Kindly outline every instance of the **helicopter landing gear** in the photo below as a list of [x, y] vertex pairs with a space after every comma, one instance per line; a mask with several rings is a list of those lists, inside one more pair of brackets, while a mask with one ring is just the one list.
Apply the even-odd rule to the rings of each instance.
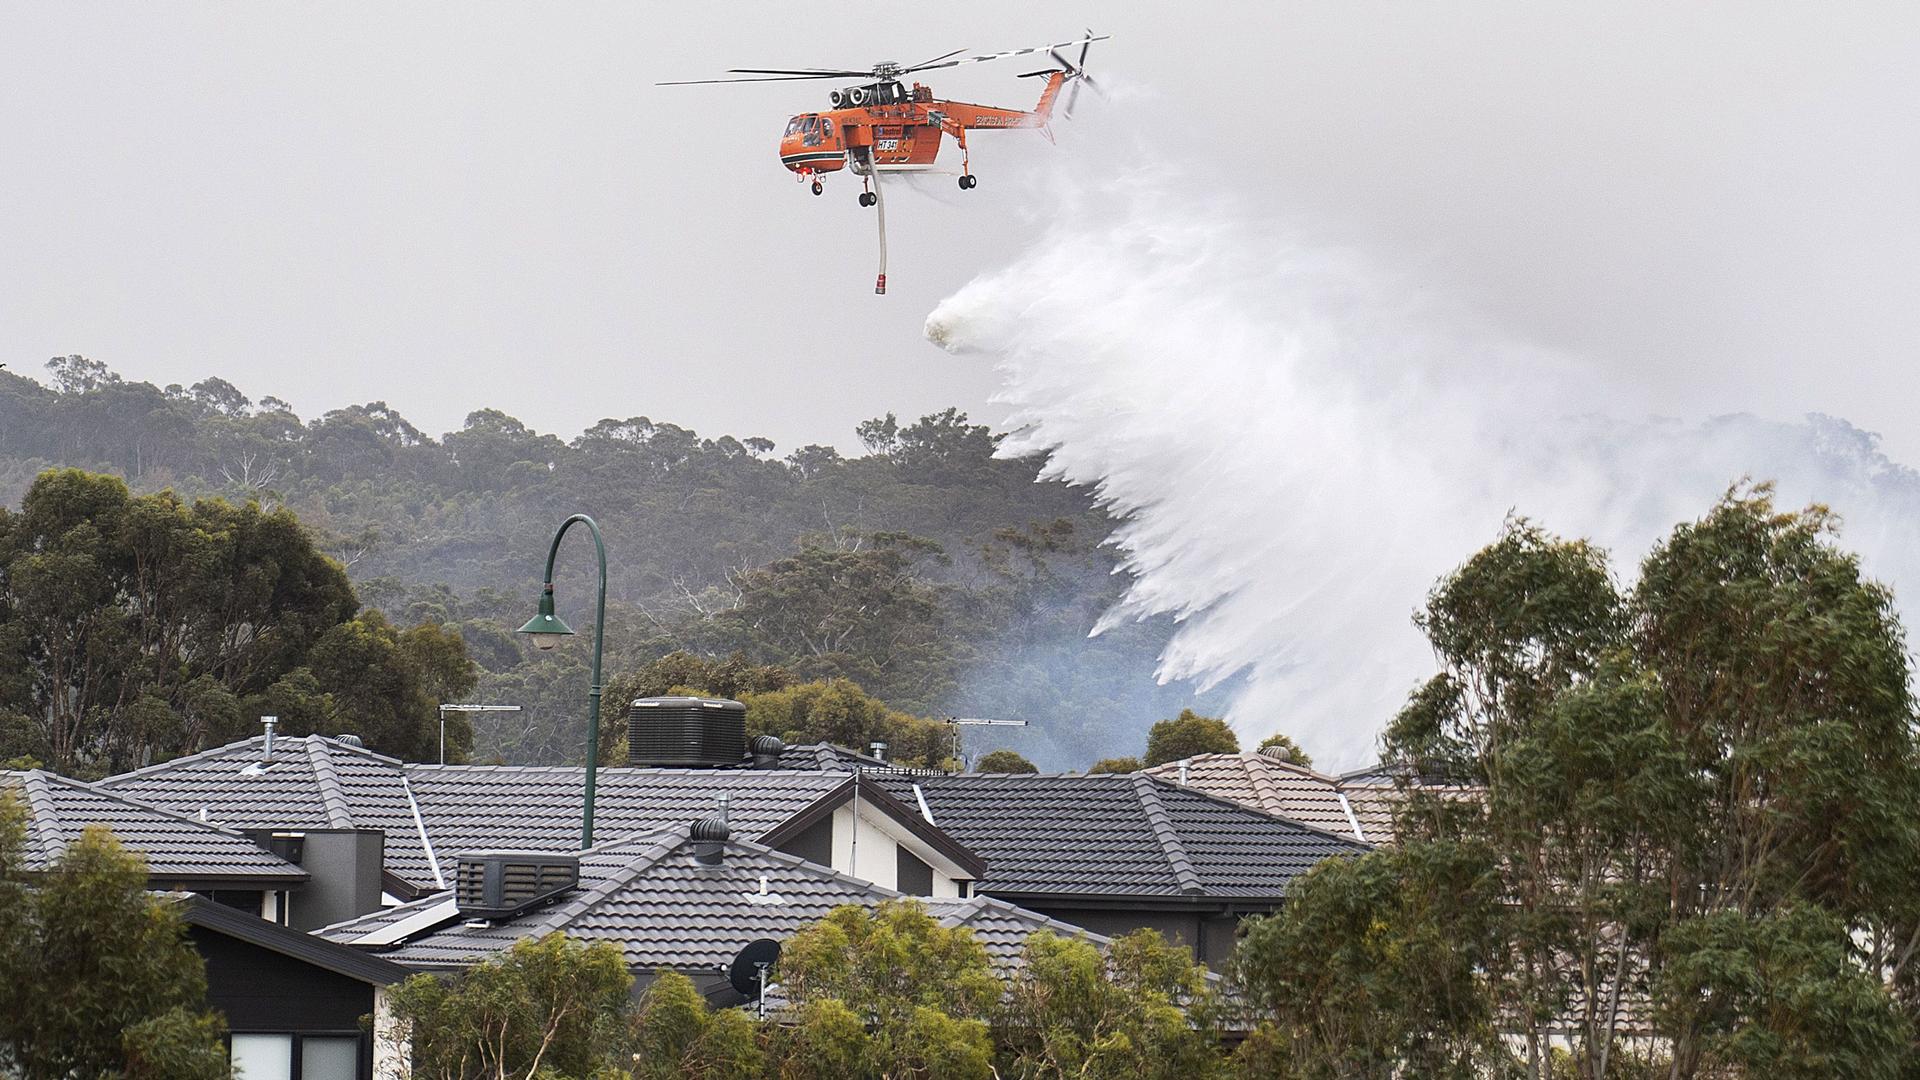
[[818, 179], [811, 182], [811, 191], [813, 195], [818, 196], [822, 195], [824, 190], [823, 184]]
[[971, 174], [962, 174], [958, 179], [958, 186], [963, 190], [970, 190], [977, 186], [977, 178]]
[[862, 192], [858, 197], [858, 202], [861, 207], [871, 207], [877, 202], [877, 196], [871, 192]]

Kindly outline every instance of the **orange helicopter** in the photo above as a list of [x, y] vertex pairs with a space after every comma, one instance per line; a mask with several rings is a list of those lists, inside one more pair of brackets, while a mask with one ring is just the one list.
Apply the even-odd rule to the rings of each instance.
[[[957, 186], [969, 191], [978, 185], [971, 171], [968, 130], [1036, 128], [1051, 139], [1049, 124], [1062, 90], [1070, 84], [1061, 113], [1070, 118], [1082, 82], [1099, 90], [1084, 68], [1091, 43], [1109, 38], [1088, 33], [1084, 39], [964, 58], [959, 49], [911, 66], [883, 60], [868, 71], [825, 69], [730, 69], [730, 74], [747, 77], [663, 82], [656, 85], [701, 85], [755, 82], [860, 79], [869, 81], [830, 92], [831, 110], [791, 116], [779, 145], [780, 161], [817, 196], [824, 193], [823, 174], [848, 169], [862, 181], [859, 205], [877, 208], [881, 262], [874, 292], [886, 293], [885, 207], [879, 177], [884, 172], [931, 171], [947, 134], [953, 136], [963, 155]], [[900, 78], [918, 72], [1035, 54], [1046, 53], [1058, 66], [1021, 74], [1045, 79], [1038, 103], [1031, 111], [936, 99], [930, 89], [916, 81], [909, 88]], [[1069, 61], [1059, 50], [1081, 46], [1077, 61]]]

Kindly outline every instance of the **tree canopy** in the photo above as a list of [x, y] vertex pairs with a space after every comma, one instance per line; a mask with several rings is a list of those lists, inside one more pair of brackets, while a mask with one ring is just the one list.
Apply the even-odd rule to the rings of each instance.
[[1203, 754], [1239, 752], [1238, 739], [1231, 727], [1223, 720], [1198, 714], [1191, 709], [1184, 709], [1177, 717], [1155, 723], [1149, 730], [1143, 760], [1148, 767]]
[[[1151, 720], [1199, 703], [1187, 687], [1158, 685], [1151, 675], [1171, 625], [1160, 619], [1086, 636], [1127, 582], [1105, 540], [1113, 525], [1088, 491], [1040, 478], [1038, 461], [998, 458], [996, 436], [953, 409], [909, 421], [886, 416], [860, 426], [864, 455], [811, 445], [780, 454], [761, 437], [708, 436], [644, 415], [610, 416], [570, 439], [542, 433], [495, 409], [476, 410], [459, 430], [434, 438], [379, 401], [303, 419], [276, 397], [255, 398], [219, 378], [167, 388], [123, 379], [102, 363], [78, 356], [55, 358], [40, 382], [0, 370], [0, 503], [14, 503], [48, 466], [73, 466], [120, 476], [142, 494], [165, 490], [298, 513], [318, 551], [344, 567], [359, 597], [401, 629], [428, 622], [455, 631], [482, 670], [466, 700], [522, 705], [522, 713], [476, 717], [475, 759], [552, 764], [582, 760], [586, 642], [535, 654], [511, 634], [531, 614], [551, 530], [572, 511], [591, 512], [606, 532], [610, 558], [607, 675], [630, 674], [674, 651], [783, 667], [803, 681], [849, 679], [894, 710], [918, 716], [997, 715], [1043, 721], [1016, 734], [1014, 749], [1057, 768], [1088, 761], [1119, 729], [1140, 735]], [[560, 610], [577, 627], [591, 624], [591, 566], [568, 548], [558, 562]]]
[[465, 693], [475, 678], [460, 638], [429, 625], [398, 632], [377, 612], [363, 612], [345, 573], [290, 512], [210, 498], [189, 502], [169, 491], [137, 496], [118, 478], [69, 469], [49, 471], [33, 481], [16, 513], [0, 508], [0, 754], [34, 757], [63, 772], [82, 774], [121, 771], [253, 733], [261, 714], [279, 715], [286, 733], [354, 731], [376, 749], [412, 758], [430, 754], [438, 701]]
[[223, 1022], [206, 1008], [204, 964], [187, 939], [184, 922], [172, 901], [148, 893], [145, 860], [123, 848], [104, 827], [89, 826], [47, 873], [23, 874], [24, 814], [12, 791], [0, 796], [0, 1054], [9, 1074], [32, 1080], [53, 1080], [73, 1076], [123, 1077], [136, 1080], [224, 1080], [229, 1074]]
[[1267, 1015], [1261, 1045], [1283, 1046], [1328, 1075], [1372, 1061], [1423, 1062], [1437, 1076], [1512, 1065], [1494, 1030], [1515, 1040], [1525, 1074], [1543, 1078], [1555, 1066], [1554, 1032], [1571, 1038], [1571, 1073], [1598, 1079], [1658, 1058], [1668, 1076], [1900, 1076], [1916, 1052], [1915, 943], [1920, 941], [1920, 764], [1905, 642], [1888, 594], [1834, 543], [1834, 519], [1822, 508], [1782, 512], [1763, 486], [1733, 490], [1698, 521], [1681, 525], [1647, 555], [1632, 589], [1619, 587], [1603, 552], [1520, 519], [1433, 590], [1420, 620], [1442, 665], [1388, 727], [1386, 754], [1407, 779], [1395, 849], [1315, 871], [1293, 889], [1286, 909], [1251, 928], [1237, 968], [1247, 994]]

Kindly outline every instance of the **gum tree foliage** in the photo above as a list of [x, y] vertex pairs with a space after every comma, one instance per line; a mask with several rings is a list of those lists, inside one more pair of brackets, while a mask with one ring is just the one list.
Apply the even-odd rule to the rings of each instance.
[[[606, 707], [624, 713], [625, 704], [638, 697], [683, 694], [734, 698], [745, 704], [748, 735], [775, 734], [791, 745], [826, 742], [864, 752], [874, 740], [888, 743], [888, 758], [915, 765], [936, 766], [951, 764], [955, 754], [953, 727], [941, 721], [913, 715], [890, 707], [849, 679], [804, 680], [785, 666], [752, 664], [740, 652], [716, 661], [679, 650], [609, 682]], [[624, 761], [624, 727], [616, 721], [603, 734], [602, 762]]]
[[415, 975], [390, 991], [392, 1008], [411, 1047], [413, 1075], [424, 1080], [493, 1080], [555, 1076], [581, 1078], [612, 1075], [629, 1065], [629, 992], [632, 982], [618, 947], [607, 943], [585, 944], [558, 933], [519, 941], [503, 953], [452, 976]]
[[933, 542], [900, 534], [885, 533], [846, 539], [844, 547], [806, 542], [798, 553], [738, 575], [739, 600], [722, 618], [722, 634], [744, 644], [749, 653], [767, 661], [788, 663], [804, 678], [846, 678], [880, 689], [889, 698], [920, 709], [950, 694], [959, 641], [946, 631], [945, 588], [929, 583], [918, 565], [924, 560], [945, 560], [945, 553]]
[[974, 764], [973, 771], [980, 773], [1028, 774], [1038, 773], [1037, 767], [1017, 752], [1007, 749], [997, 749], [982, 755]]
[[1233, 959], [1233, 976], [1258, 1027], [1240, 1050], [1240, 1064], [1251, 1075], [1289, 1075], [1304, 1078], [1400, 1075], [1444, 1078], [1480, 1077], [1485, 1063], [1497, 1056], [1494, 1003], [1484, 984], [1484, 972], [1499, 961], [1498, 883], [1492, 851], [1473, 843], [1435, 841], [1378, 850], [1360, 858], [1325, 860], [1292, 886], [1287, 904], [1273, 917], [1250, 921]]
[[1002, 1077], [1084, 1077], [1093, 1080], [1201, 1080], [1227, 1072], [1217, 1025], [1223, 1008], [1205, 970], [1185, 947], [1170, 943], [1155, 930], [1143, 929], [1115, 938], [1105, 954], [1087, 941], [1040, 932], [1027, 939], [1023, 966], [1013, 979], [994, 1027]]
[[1276, 748], [1285, 752], [1285, 760], [1304, 767], [1312, 767], [1312, 758], [1292, 739], [1283, 733], [1275, 733], [1266, 737], [1258, 744], [1257, 749], [1263, 751]]
[[[1443, 671], [1417, 691], [1386, 734], [1388, 757], [1419, 777], [1398, 820], [1399, 848], [1308, 876], [1280, 915], [1251, 929], [1239, 975], [1310, 1068], [1366, 1052], [1382, 1031], [1419, 1029], [1421, 1002], [1379, 997], [1369, 1029], [1339, 1033], [1337, 1012], [1279, 986], [1313, 960], [1309, 917], [1330, 907], [1358, 912], [1351, 934], [1465, 942], [1445, 999], [1515, 1038], [1516, 1058], [1490, 1043], [1459, 1042], [1461, 1067], [1549, 1073], [1548, 1026], [1571, 1026], [1573, 1075], [1598, 1078], [1633, 1069], [1622, 1014], [1650, 1022], [1667, 1076], [1897, 1076], [1913, 1052], [1915, 908], [1920, 899], [1920, 776], [1904, 639], [1885, 589], [1861, 577], [1856, 560], [1836, 547], [1827, 511], [1780, 512], [1765, 487], [1734, 489], [1697, 522], [1680, 525], [1646, 557], [1632, 591], [1618, 589], [1601, 552], [1518, 520], [1435, 589], [1421, 618]], [[1332, 966], [1318, 1000], [1336, 1004], [1407, 980], [1402, 951], [1387, 949]], [[1476, 852], [1490, 887], [1452, 892], [1459, 900], [1409, 907], [1394, 895], [1424, 896], [1448, 852]], [[1383, 882], [1369, 894], [1335, 889], [1360, 874]], [[1301, 1043], [1298, 1031], [1334, 1033]]]
[[1136, 772], [1145, 767], [1140, 758], [1128, 756], [1098, 760], [1087, 769], [1088, 775], [1103, 774], [1120, 774]]
[[229, 1075], [223, 1022], [205, 1007], [205, 971], [173, 903], [146, 892], [145, 860], [125, 850], [103, 827], [89, 827], [52, 868], [29, 882], [21, 872], [25, 817], [12, 791], [0, 797], [0, 1059], [9, 1075], [38, 1080], [83, 1076], [151, 1080], [219, 1080]]
[[1175, 718], [1158, 722], [1149, 729], [1143, 761], [1149, 767], [1202, 754], [1239, 752], [1238, 739], [1231, 727], [1222, 720], [1197, 714], [1191, 709], [1185, 709]]
[[802, 1027], [810, 1021], [840, 1032], [846, 1026], [840, 1009], [863, 1021], [865, 1036], [845, 1048], [861, 1065], [856, 1075], [983, 1077], [990, 1075], [993, 1048], [989, 1022], [1004, 989], [992, 973], [985, 949], [968, 930], [942, 927], [915, 901], [897, 901], [871, 908], [844, 906], [786, 941], [775, 973], [789, 999], [799, 1008], [816, 1010], [802, 1015]]
[[[319, 550], [346, 567], [362, 599], [403, 628], [430, 621], [456, 630], [484, 671], [467, 700], [521, 704], [523, 713], [477, 715], [476, 756], [547, 764], [582, 760], [586, 640], [537, 654], [511, 633], [531, 615], [546, 547], [558, 522], [573, 511], [591, 512], [606, 531], [610, 555], [607, 674], [629, 673], [677, 649], [719, 659], [738, 651], [813, 678], [851, 678], [892, 708], [911, 713], [1047, 717], [1048, 725], [1017, 748], [1054, 768], [1090, 760], [1119, 727], [1138, 737], [1152, 720], [1198, 702], [1181, 686], [1156, 686], [1149, 677], [1169, 631], [1168, 622], [1128, 623], [1088, 640], [1087, 633], [1128, 582], [1102, 542], [1113, 526], [1088, 491], [1037, 479], [1039, 461], [996, 458], [996, 437], [955, 411], [871, 425], [872, 450], [855, 456], [813, 445], [779, 455], [764, 438], [707, 437], [665, 421], [618, 412], [569, 440], [536, 432], [498, 410], [477, 410], [458, 431], [432, 438], [380, 401], [302, 419], [280, 399], [249, 396], [221, 379], [167, 388], [122, 379], [96, 360], [62, 356], [37, 381], [0, 369], [0, 503], [14, 504], [43, 469], [61, 464], [121, 475], [140, 493], [164, 489], [297, 512]], [[888, 586], [884, 614], [824, 659], [812, 599], [779, 588], [811, 545], [854, 592], [873, 565], [873, 535], [913, 537], [907, 579]], [[591, 625], [591, 563], [570, 541], [559, 563], [561, 613], [580, 629]]]
[[742, 1080], [763, 1075], [767, 1058], [760, 1048], [756, 1022], [745, 1012], [737, 1009], [712, 1010], [687, 976], [663, 971], [647, 989], [635, 1021], [631, 1058], [633, 1076], [652, 1080]]
[[17, 512], [0, 511], [0, 753], [33, 756], [64, 772], [85, 774], [119, 771], [253, 733], [262, 712], [282, 716], [286, 733], [356, 731], [375, 749], [413, 758], [431, 753], [437, 702], [464, 693], [474, 678], [459, 637], [428, 625], [400, 632], [376, 612], [363, 613], [341, 567], [318, 550], [311, 535], [290, 512], [209, 499], [187, 502], [169, 491], [136, 496], [117, 478], [68, 469], [46, 472], [33, 483]]

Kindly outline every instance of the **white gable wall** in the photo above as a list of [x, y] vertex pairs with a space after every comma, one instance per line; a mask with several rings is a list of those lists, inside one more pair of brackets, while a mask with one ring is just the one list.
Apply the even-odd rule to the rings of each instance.
[[933, 895], [937, 897], [959, 897], [964, 895], [960, 882], [965, 879], [953, 864], [871, 805], [851, 802], [835, 810], [833, 818], [833, 869], [887, 888], [898, 888], [898, 851], [903, 847], [933, 869]]

